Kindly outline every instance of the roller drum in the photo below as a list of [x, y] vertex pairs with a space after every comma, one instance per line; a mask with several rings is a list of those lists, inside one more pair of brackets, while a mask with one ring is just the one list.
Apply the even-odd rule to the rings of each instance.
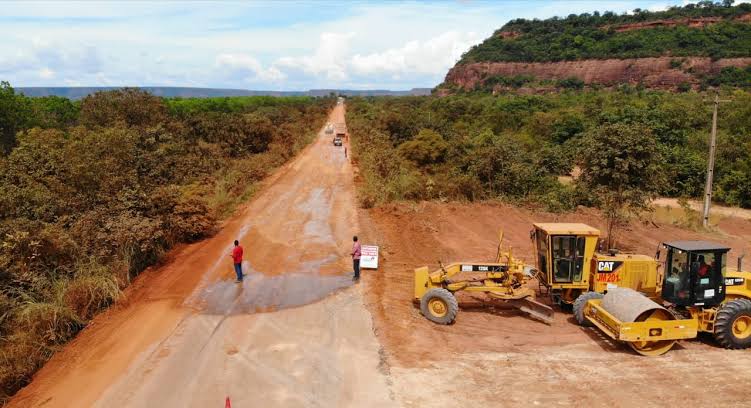
[[[622, 322], [640, 322], [660, 320], [675, 320], [675, 317], [666, 309], [637, 291], [629, 288], [613, 288], [603, 297], [601, 305], [607, 312], [615, 317]], [[643, 341], [636, 341], [628, 343], [631, 348], [640, 354], [647, 356], [655, 356], [664, 354], [675, 344], [675, 340], [647, 340]]]
[[637, 291], [629, 288], [613, 288], [604, 295], [601, 306], [609, 313], [618, 319], [623, 322], [639, 322], [647, 320], [650, 317], [656, 315], [667, 317], [660, 320], [674, 320], [674, 317], [666, 309]]

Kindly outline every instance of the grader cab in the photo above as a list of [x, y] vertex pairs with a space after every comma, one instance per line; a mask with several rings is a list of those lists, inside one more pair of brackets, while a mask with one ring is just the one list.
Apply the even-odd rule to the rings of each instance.
[[650, 256], [614, 252], [602, 253], [597, 251], [600, 231], [588, 225], [579, 223], [535, 223], [531, 234], [536, 250], [536, 266], [539, 271], [541, 290], [549, 292], [554, 303], [561, 305], [572, 305], [581, 294], [588, 291], [603, 292], [616, 287], [629, 287], [651, 296], [655, 293], [658, 283], [657, 262]]

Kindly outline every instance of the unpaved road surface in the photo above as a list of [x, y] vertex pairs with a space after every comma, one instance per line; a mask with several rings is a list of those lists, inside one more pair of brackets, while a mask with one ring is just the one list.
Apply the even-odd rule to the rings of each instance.
[[[222, 407], [229, 396], [234, 407], [273, 407], [388, 406], [392, 404], [369, 312], [365, 311], [361, 286], [352, 286], [349, 254], [352, 235], [358, 231], [351, 169], [341, 146], [336, 148], [322, 132], [314, 143], [267, 181], [258, 194], [213, 238], [174, 250], [164, 266], [145, 272], [127, 292], [125, 301], [97, 318], [77, 339], [52, 359], [12, 401], [11, 407]], [[243, 284], [236, 284], [229, 254], [233, 239], [239, 239], [246, 249], [244, 268], [248, 274]], [[331, 123], [344, 122], [344, 105], [337, 106], [330, 116]]]
[[[493, 307], [484, 301], [460, 294], [460, 309], [455, 325], [441, 326], [428, 322], [411, 302], [414, 268], [426, 265], [437, 268], [437, 261], [491, 261], [495, 256], [499, 229], [503, 229], [515, 256], [534, 262], [529, 233], [533, 222], [584, 222], [604, 231], [604, 222], [597, 212], [584, 209], [571, 214], [560, 215], [535, 212], [500, 204], [429, 203], [397, 204], [361, 211], [361, 223], [366, 235], [381, 245], [381, 268], [377, 274], [365, 273], [366, 300], [372, 313], [378, 338], [385, 350], [394, 394], [402, 407], [498, 406], [509, 407], [549, 406], [588, 407], [749, 407], [748, 391], [751, 387], [751, 350], [724, 350], [717, 347], [710, 337], [682, 342], [664, 356], [649, 358], [636, 355], [624, 346], [611, 342], [594, 329], [584, 329], [575, 324], [570, 314], [556, 309], [555, 322], [549, 327], [500, 304]], [[734, 248], [727, 261], [733, 266], [739, 253], [751, 253], [751, 221], [736, 219], [717, 231], [701, 234], [669, 225], [634, 223], [622, 233], [621, 247], [640, 253], [653, 254], [660, 241], [672, 239], [708, 239], [725, 243]]]

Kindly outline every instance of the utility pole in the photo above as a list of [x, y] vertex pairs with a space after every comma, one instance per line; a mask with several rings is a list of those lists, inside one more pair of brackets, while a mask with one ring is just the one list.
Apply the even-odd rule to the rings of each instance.
[[711, 203], [714, 167], [716, 146], [716, 131], [717, 125], [718, 107], [720, 103], [731, 102], [727, 100], [720, 100], [718, 94], [716, 94], [713, 102], [714, 104], [710, 141], [708, 163], [704, 197], [703, 216], [703, 227], [707, 228], [709, 225], [710, 209]]

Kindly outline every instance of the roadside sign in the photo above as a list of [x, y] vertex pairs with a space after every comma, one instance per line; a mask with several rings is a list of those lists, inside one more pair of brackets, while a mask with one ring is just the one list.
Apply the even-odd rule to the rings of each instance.
[[379, 247], [370, 245], [362, 245], [361, 250], [361, 254], [360, 267], [370, 269], [377, 269], [378, 267]]

